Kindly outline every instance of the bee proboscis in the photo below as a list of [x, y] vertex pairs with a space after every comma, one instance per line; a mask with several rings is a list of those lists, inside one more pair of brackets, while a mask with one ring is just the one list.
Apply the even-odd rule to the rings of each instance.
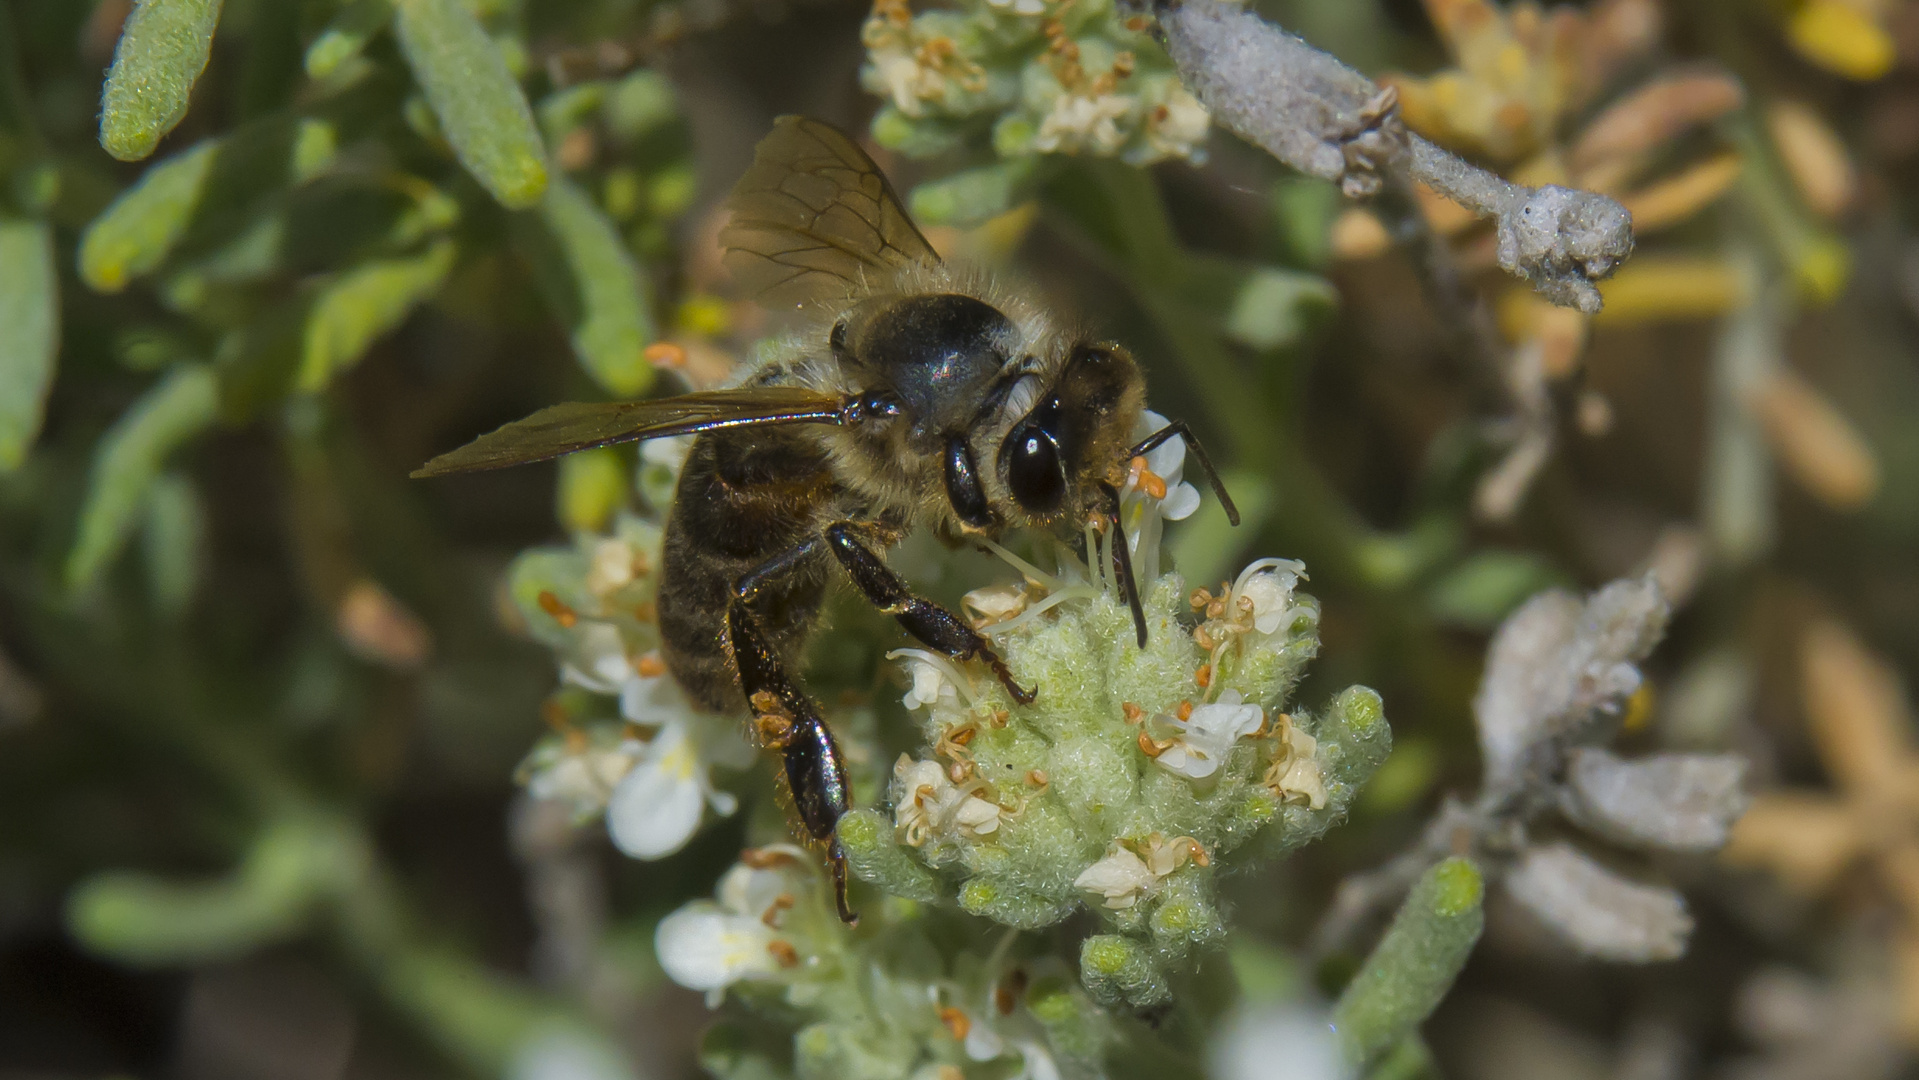
[[[757, 740], [781, 753], [781, 777], [801, 834], [828, 859], [840, 916], [849, 922], [845, 860], [834, 829], [851, 804], [841, 751], [817, 707], [787, 674], [814, 623], [836, 563], [860, 592], [933, 652], [986, 665], [1017, 701], [1033, 701], [986, 638], [954, 612], [920, 597], [879, 555], [918, 526], [956, 543], [1024, 528], [1071, 535], [1091, 519], [1117, 531], [1126, 463], [1174, 437], [1183, 437], [1235, 525], [1238, 514], [1191, 433], [1177, 421], [1135, 444], [1131, 436], [1143, 411], [1144, 379], [1130, 353], [1061, 324], [1046, 308], [976, 272], [944, 263], [912, 222], [885, 176], [851, 138], [824, 122], [789, 115], [778, 120], [731, 197], [732, 220], [721, 235], [729, 270], [767, 306], [797, 311], [811, 327], [735, 387], [642, 402], [561, 404], [512, 423], [425, 464], [414, 477], [496, 468], [629, 441], [695, 433], [666, 526], [658, 611], [665, 666], [698, 706], [718, 713], [748, 706]], [[1123, 584], [1142, 647], [1147, 631], [1125, 541], [1111, 544], [1116, 579]]]

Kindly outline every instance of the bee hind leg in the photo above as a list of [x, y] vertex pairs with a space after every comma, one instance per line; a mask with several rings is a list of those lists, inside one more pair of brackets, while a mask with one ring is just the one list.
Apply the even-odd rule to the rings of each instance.
[[849, 924], [858, 922], [847, 901], [847, 867], [836, 833], [837, 823], [852, 805], [841, 749], [813, 702], [789, 680], [782, 661], [743, 600], [737, 596], [729, 604], [725, 643], [735, 667], [761, 742], [781, 755], [781, 778], [806, 841], [817, 850], [823, 850], [834, 887], [836, 905], [841, 919]]
[[1023, 689], [1015, 682], [1009, 668], [987, 640], [953, 612], [937, 604], [914, 595], [903, 580], [860, 538], [858, 523], [840, 522], [826, 527], [824, 539], [863, 596], [883, 611], [892, 615], [910, 635], [933, 650], [956, 660], [978, 659], [987, 664], [1010, 695], [1021, 704], [1031, 704], [1037, 691]]

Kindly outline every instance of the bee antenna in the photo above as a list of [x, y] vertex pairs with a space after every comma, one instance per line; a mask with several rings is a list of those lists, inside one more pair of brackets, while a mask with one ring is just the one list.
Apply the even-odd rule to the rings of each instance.
[[1135, 626], [1138, 647], [1142, 649], [1147, 645], [1148, 630], [1140, 596], [1131, 561], [1129, 546], [1121, 521], [1121, 499], [1118, 489], [1103, 480], [1099, 486], [1107, 500], [1106, 518], [1113, 537], [1113, 556], [1114, 567], [1129, 605]]
[[1183, 438], [1186, 448], [1205, 474], [1231, 525], [1237, 527], [1240, 523], [1240, 514], [1209, 457], [1184, 420], [1174, 420], [1136, 445], [1128, 452], [1128, 458], [1142, 456], [1174, 437]]

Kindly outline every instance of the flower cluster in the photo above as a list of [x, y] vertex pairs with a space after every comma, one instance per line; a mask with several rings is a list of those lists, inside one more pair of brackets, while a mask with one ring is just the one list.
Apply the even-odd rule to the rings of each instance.
[[737, 808], [734, 796], [713, 786], [711, 766], [747, 769], [755, 756], [732, 721], [698, 715], [661, 663], [654, 600], [660, 529], [642, 518], [621, 514], [609, 535], [583, 534], [572, 547], [534, 549], [521, 555], [512, 569], [509, 588], [518, 614], [531, 634], [557, 652], [564, 689], [547, 702], [547, 717], [554, 730], [531, 751], [518, 775], [532, 797], [563, 802], [581, 822], [604, 812], [612, 840], [622, 852], [639, 859], [658, 859], [680, 850], [698, 829], [708, 808], [723, 816]]
[[787, 844], [743, 851], [740, 862], [722, 877], [713, 900], [694, 901], [664, 918], [655, 932], [655, 947], [663, 970], [680, 985], [706, 992], [709, 1004], [717, 1005], [729, 992], [800, 1023], [789, 1048], [768, 1043], [765, 1025], [734, 1029], [724, 1022], [707, 1033], [701, 1065], [719, 1078], [790, 1075], [801, 1077], [910, 1077], [916, 1080], [949, 1080], [983, 1064], [1012, 1080], [1055, 1080], [1063, 1076], [1095, 1075], [1111, 1034], [1107, 1015], [1078, 988], [1058, 959], [1021, 955], [1009, 933], [988, 954], [970, 946], [968, 937], [944, 934], [928, 908], [898, 901], [868, 910], [858, 930], [850, 933], [838, 921], [813, 856]]
[[1062, 550], [1056, 575], [1006, 552], [1024, 580], [976, 591], [965, 604], [1023, 684], [1039, 688], [1036, 701], [1020, 706], [1001, 687], [920, 649], [897, 651], [911, 685], [905, 701], [925, 730], [927, 749], [896, 761], [889, 813], [864, 808], [842, 820], [840, 837], [856, 875], [898, 896], [929, 902], [953, 898], [967, 911], [1022, 930], [1050, 926], [1086, 906], [1100, 913], [1108, 928], [1081, 949], [1081, 979], [1096, 996], [1144, 1008], [1167, 1000], [1167, 972], [1225, 935], [1211, 880], [1219, 861], [1258, 837], [1269, 855], [1315, 838], [1333, 823], [1390, 746], [1377, 695], [1360, 687], [1345, 691], [1319, 716], [1285, 707], [1288, 694], [1317, 648], [1317, 605], [1295, 591], [1303, 570], [1295, 561], [1261, 559], [1216, 590], [1188, 590], [1177, 574], [1158, 574], [1157, 531], [1164, 517], [1190, 512], [1197, 494], [1178, 480], [1184, 448], [1175, 441], [1160, 460], [1136, 462], [1128, 485], [1127, 520], [1149, 629], [1148, 645], [1138, 648], [1128, 606], [1110, 572], [1112, 538], [1088, 531], [1088, 564]]
[[869, 55], [861, 77], [866, 88], [886, 100], [872, 130], [882, 144], [915, 155], [941, 152], [990, 127], [993, 146], [1002, 159], [1056, 153], [1114, 156], [1133, 164], [1200, 156], [1210, 121], [1204, 107], [1181, 85], [1164, 54], [1148, 34], [1149, 19], [1119, 12], [1110, 0], [967, 0], [956, 9], [913, 13], [907, 0], [877, 0], [861, 34]]

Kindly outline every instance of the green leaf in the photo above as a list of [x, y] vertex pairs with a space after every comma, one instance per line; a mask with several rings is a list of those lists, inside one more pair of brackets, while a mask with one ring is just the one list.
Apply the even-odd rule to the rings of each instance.
[[1439, 620], [1477, 629], [1492, 628], [1532, 595], [1565, 580], [1549, 563], [1534, 554], [1517, 551], [1487, 550], [1470, 555], [1431, 584], [1427, 599], [1432, 614]]
[[43, 417], [46, 397], [54, 375], [60, 333], [58, 286], [50, 226], [41, 221], [0, 217], [0, 474], [20, 466], [38, 433]]
[[139, 180], [90, 223], [82, 237], [79, 252], [79, 275], [94, 290], [110, 293], [122, 290], [131, 279], [155, 270], [185, 234], [201, 198], [219, 143], [210, 139], [148, 168]]
[[145, 507], [146, 499], [170, 452], [212, 424], [217, 404], [216, 380], [210, 368], [197, 366], [177, 368], [139, 400], [106, 434], [96, 449], [75, 543], [66, 562], [65, 578], [68, 589], [76, 592], [89, 586], [121, 550]]
[[459, 0], [397, 0], [396, 29], [401, 48], [449, 144], [464, 167], [504, 205], [518, 210], [536, 205], [547, 188], [548, 176], [543, 147], [529, 104], [500, 51], [478, 21]]
[[333, 17], [305, 52], [303, 62], [306, 73], [313, 79], [324, 80], [341, 69], [342, 65], [361, 55], [366, 45], [392, 19], [393, 7], [391, 0], [350, 0]]
[[204, 558], [205, 516], [200, 494], [190, 478], [174, 471], [155, 478], [148, 496], [143, 531], [143, 552], [149, 587], [155, 609], [171, 619], [187, 611], [197, 590]]
[[910, 213], [921, 224], [963, 226], [979, 223], [1006, 211], [1027, 194], [1036, 172], [1038, 157], [1028, 156], [966, 170], [917, 186], [909, 195]]
[[614, 223], [578, 188], [563, 178], [555, 178], [538, 210], [545, 237], [533, 241], [535, 266], [550, 303], [570, 329], [574, 350], [587, 370], [609, 393], [624, 397], [636, 396], [650, 385], [654, 372], [642, 353], [656, 333], [642, 269], [625, 246]]
[[570, 531], [597, 533], [603, 530], [614, 514], [626, 501], [628, 487], [620, 452], [609, 446], [568, 455], [560, 460], [556, 496], [556, 508], [561, 524]]
[[315, 901], [355, 867], [353, 838], [327, 822], [290, 817], [265, 828], [241, 863], [230, 875], [196, 882], [173, 882], [138, 873], [108, 872], [87, 879], [68, 897], [67, 922], [75, 938], [96, 954], [135, 964], [156, 965], [232, 958], [295, 934], [303, 927]]
[[222, 6], [221, 0], [139, 0], [126, 20], [103, 91], [100, 143], [113, 157], [125, 161], [144, 159], [186, 114], [191, 88], [208, 61], [213, 36]]
[[1337, 292], [1329, 282], [1317, 275], [1273, 267], [1260, 267], [1248, 274], [1238, 292], [1226, 320], [1225, 333], [1230, 338], [1255, 349], [1268, 350], [1290, 345], [1299, 338], [1314, 317], [1330, 310], [1337, 301]]
[[1409, 893], [1387, 932], [1342, 995], [1334, 1012], [1334, 1024], [1349, 1058], [1356, 1066], [1371, 1063], [1412, 1035], [1443, 999], [1473, 950], [1483, 927], [1483, 878], [1474, 863], [1462, 858], [1450, 858], [1430, 868]]
[[437, 291], [454, 264], [455, 243], [442, 239], [422, 254], [408, 258], [372, 260], [337, 277], [320, 291], [307, 316], [301, 365], [295, 384], [300, 391], [312, 393], [324, 389], [335, 375], [356, 363], [376, 339], [399, 326], [416, 306]]

